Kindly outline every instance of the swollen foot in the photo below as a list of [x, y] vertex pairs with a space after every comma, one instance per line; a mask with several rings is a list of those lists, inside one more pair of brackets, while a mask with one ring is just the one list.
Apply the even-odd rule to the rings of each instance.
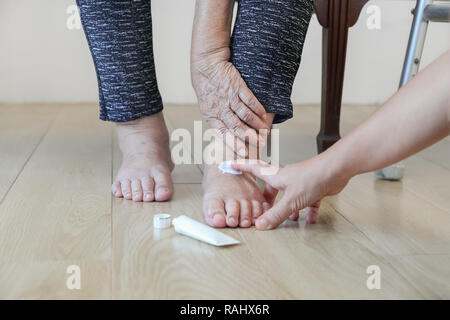
[[205, 175], [203, 179], [204, 198], [203, 199], [203, 210], [207, 224], [216, 227], [236, 227], [238, 226], [246, 228], [254, 224], [257, 217], [270, 208], [269, 204], [266, 200], [253, 177], [246, 173], [240, 175], [224, 174], [214, 165], [205, 167]]
[[125, 123], [117, 123], [117, 129], [119, 146], [123, 156], [123, 160], [115, 181], [112, 185], [112, 192], [115, 197], [122, 197], [128, 200], [150, 202], [155, 201], [164, 201], [169, 200], [173, 192], [173, 186], [171, 178], [171, 172], [174, 166], [171, 160], [169, 144], [169, 136], [162, 113], [160, 113], [133, 121]]

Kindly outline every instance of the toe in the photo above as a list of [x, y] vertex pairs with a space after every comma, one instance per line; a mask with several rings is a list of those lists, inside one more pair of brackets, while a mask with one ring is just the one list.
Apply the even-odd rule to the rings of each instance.
[[137, 179], [133, 179], [131, 182], [132, 196], [132, 200], [138, 202], [142, 201], [143, 197], [143, 195], [141, 181]]
[[252, 200], [252, 224], [254, 224], [256, 220], [263, 212], [263, 210], [262, 203], [256, 200]]
[[125, 199], [130, 200], [132, 199], [131, 186], [131, 181], [127, 179], [121, 181], [121, 188], [123, 196]]
[[268, 202], [263, 202], [262, 206], [263, 212], [264, 213], [269, 210], [271, 206], [270, 205]]
[[251, 226], [252, 214], [252, 205], [250, 201], [246, 200], [241, 200], [240, 203], [240, 226], [243, 227], [249, 227]]
[[219, 227], [221, 228], [226, 226], [225, 209], [224, 203], [223, 200], [219, 199], [210, 199], [204, 201], [204, 209], [205, 219], [208, 225], [210, 225], [214, 227]]
[[155, 187], [155, 199], [158, 201], [164, 201], [169, 200], [172, 195], [173, 189], [173, 187], [170, 175], [170, 171], [164, 169], [162, 170], [154, 170], [153, 175], [154, 175]]
[[119, 198], [122, 197], [121, 185], [119, 181], [115, 181], [112, 185], [112, 193], [114, 196]]
[[143, 191], [143, 201], [148, 202], [150, 202], [154, 201], [154, 182], [153, 178], [147, 176], [141, 179], [141, 183]]
[[239, 216], [240, 206], [238, 201], [236, 200], [231, 199], [226, 201], [225, 205], [226, 215], [227, 213], [226, 219], [227, 225], [230, 227], [236, 227], [239, 223]]

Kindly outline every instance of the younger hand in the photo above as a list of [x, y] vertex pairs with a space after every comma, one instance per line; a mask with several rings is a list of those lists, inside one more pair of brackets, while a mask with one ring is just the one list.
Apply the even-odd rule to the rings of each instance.
[[266, 230], [275, 228], [283, 222], [289, 217], [295, 220], [298, 218], [298, 212], [304, 208], [307, 208], [307, 221], [313, 224], [316, 220], [320, 201], [326, 196], [337, 194], [343, 189], [348, 182], [350, 178], [343, 174], [334, 172], [320, 154], [318, 156], [302, 162], [290, 165], [280, 169], [272, 166], [262, 161], [250, 160], [247, 161], [239, 160], [232, 165], [233, 169], [243, 171], [249, 172], [258, 177], [266, 182], [266, 187], [264, 191], [264, 195], [268, 201], [274, 202], [277, 195], [278, 191], [282, 191], [283, 195], [280, 201], [262, 215], [256, 221], [256, 228], [260, 230]]

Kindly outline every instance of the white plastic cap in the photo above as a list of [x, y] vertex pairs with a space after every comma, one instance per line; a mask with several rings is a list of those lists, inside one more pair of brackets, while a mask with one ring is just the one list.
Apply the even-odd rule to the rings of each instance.
[[223, 161], [225, 162], [221, 162], [218, 167], [222, 172], [223, 173], [227, 173], [236, 175], [240, 175], [243, 173], [240, 171], [234, 170], [231, 166], [231, 161]]
[[159, 214], [155, 214], [153, 220], [153, 224], [154, 228], [159, 229], [165, 229], [170, 227], [171, 225], [171, 216], [170, 214], [162, 213], [157, 213]]

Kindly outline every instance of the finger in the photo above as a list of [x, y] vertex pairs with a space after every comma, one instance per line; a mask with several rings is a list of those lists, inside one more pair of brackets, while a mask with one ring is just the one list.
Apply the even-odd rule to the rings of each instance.
[[236, 137], [233, 133], [228, 130], [227, 130], [226, 134], [223, 136], [223, 140], [224, 140], [226, 145], [232, 150], [232, 152], [237, 154], [241, 157], [244, 158], [248, 156], [249, 150], [243, 141]]
[[253, 93], [243, 81], [239, 88], [239, 97], [245, 105], [249, 107], [252, 111], [262, 119], [264, 120], [268, 117], [267, 116], [266, 112], [263, 106], [258, 100]]
[[319, 213], [320, 201], [318, 201], [311, 206], [306, 208], [305, 210], [306, 212], [306, 221], [311, 224], [312, 224], [316, 223]]
[[235, 153], [242, 157], [246, 157], [248, 154], [248, 150], [244, 142], [234, 136], [226, 127], [223, 122], [217, 119], [209, 119], [208, 122], [209, 125], [217, 130], [218, 135], [225, 143], [228, 148], [229, 148]]
[[128, 200], [130, 200], [132, 199], [131, 186], [131, 181], [127, 179], [121, 181], [121, 186], [123, 197]]
[[263, 213], [267, 212], [271, 207], [271, 205], [267, 202], [263, 202], [262, 206], [263, 210]]
[[248, 126], [240, 119], [230, 110], [228, 110], [221, 120], [232, 134], [244, 142], [248, 142], [253, 145], [257, 145], [260, 141], [259, 137], [255, 129], [253, 129]]
[[240, 101], [237, 103], [231, 104], [231, 108], [236, 115], [244, 122], [249, 126], [254, 129], [259, 131], [260, 130], [270, 130], [270, 127], [260, 118], [249, 108], [243, 103]]
[[299, 217], [299, 212], [296, 212], [292, 213], [289, 217], [289, 219], [293, 221], [297, 221]]
[[283, 198], [270, 209], [257, 219], [255, 224], [257, 229], [262, 230], [267, 230], [275, 228], [285, 221], [291, 214], [292, 212], [288, 202], [288, 201]]
[[270, 165], [263, 161], [259, 160], [240, 160], [232, 162], [232, 168], [239, 171], [243, 171], [248, 172], [259, 178], [267, 183], [271, 184], [273, 181], [273, 177], [278, 171], [280, 169]]
[[131, 182], [132, 196], [132, 200], [138, 202], [142, 201], [142, 188], [140, 180], [136, 179], [133, 179]]

